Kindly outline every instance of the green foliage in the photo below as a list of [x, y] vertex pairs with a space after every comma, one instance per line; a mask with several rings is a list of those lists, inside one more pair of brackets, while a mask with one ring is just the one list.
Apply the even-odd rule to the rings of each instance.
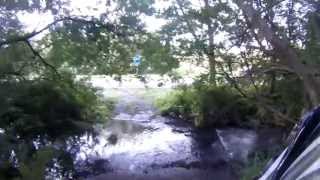
[[[266, 98], [267, 102], [266, 103], [276, 109], [280, 112], [284, 114], [288, 117], [293, 121], [298, 121], [301, 117], [301, 113], [304, 106], [304, 101], [303, 86], [301, 80], [294, 76], [288, 76], [285, 78], [283, 78], [276, 81], [274, 87], [274, 91], [270, 96]], [[285, 126], [291, 127], [292, 125], [275, 118], [271, 116], [270, 112], [265, 112], [265, 116], [260, 117], [264, 118], [266, 122], [264, 123], [275, 124], [282, 124]]]
[[[270, 87], [262, 85], [256, 89], [251, 86], [243, 86], [243, 91], [247, 94], [244, 96], [232, 87], [227, 85], [217, 86], [213, 86], [200, 79], [191, 86], [188, 87], [184, 86], [178, 88], [157, 100], [156, 105], [162, 113], [194, 122], [198, 126], [231, 126], [256, 128], [265, 126], [272, 127], [280, 127], [290, 129], [300, 118], [304, 103], [304, 96], [301, 81], [295, 76], [286, 75], [286, 78], [280, 78], [274, 81], [272, 90], [269, 92]], [[270, 109], [275, 110], [285, 116], [284, 118]]]
[[173, 116], [193, 121], [195, 125], [199, 127], [218, 126], [247, 126], [248, 124], [249, 117], [254, 115], [256, 110], [254, 106], [250, 104], [250, 102], [241, 97], [241, 96], [230, 89], [230, 87], [216, 87], [202, 84], [201, 86], [187, 87], [178, 88], [177, 90], [162, 98], [158, 100], [156, 104], [165, 115], [173, 115]]
[[[63, 149], [52, 149], [47, 145], [56, 140], [63, 142], [70, 137], [79, 137], [86, 132], [93, 132], [93, 125], [99, 123], [106, 124], [105, 122], [110, 118], [113, 106], [113, 102], [108, 100], [104, 100], [99, 95], [97, 90], [91, 87], [83, 80], [79, 80], [75, 81], [71, 75], [63, 74], [63, 78], [48, 77], [45, 79], [39, 79], [19, 81], [2, 81], [0, 85], [0, 93], [3, 98], [0, 104], [0, 128], [4, 130], [4, 134], [0, 134], [0, 175], [5, 179], [15, 177], [20, 177], [24, 180], [39, 179], [43, 179], [49, 162], [54, 158], [60, 157], [63, 153]], [[68, 154], [63, 160], [73, 158]], [[17, 159], [19, 164], [15, 165], [13, 158]], [[36, 148], [34, 144], [35, 140], [40, 149]], [[14, 151], [14, 156], [11, 155]]]
[[267, 164], [273, 156], [273, 154], [269, 153], [255, 153], [248, 163], [241, 172], [241, 180], [252, 180], [256, 178], [260, 175]]
[[139, 68], [140, 73], [149, 73], [164, 74], [179, 66], [177, 59], [173, 55], [171, 47], [168, 45], [163, 43], [157, 35], [153, 34], [142, 35], [132, 38], [119, 37], [101, 27], [90, 26], [75, 22], [69, 22], [65, 24], [65, 27], [57, 28], [57, 32], [53, 32], [44, 39], [42, 40], [41, 44], [52, 47], [47, 55], [48, 62], [53, 65], [59, 70], [69, 71], [70, 72], [84, 74], [104, 74], [108, 75], [121, 74], [127, 74], [135, 71], [131, 65], [132, 59], [136, 52], [140, 50], [142, 54], [142, 62]]
[[302, 59], [303, 59], [305, 63], [313, 65], [316, 64], [318, 65], [320, 62], [320, 22], [320, 12], [313, 12], [315, 13], [310, 13], [309, 17], [309, 21], [307, 27], [308, 28], [307, 31], [306, 48], [303, 52], [302, 55]]
[[13, 1], [9, 0], [1, 0], [0, 2], [0, 6], [4, 8], [6, 10], [15, 11], [20, 10], [24, 10], [32, 12], [34, 10], [43, 10], [47, 9], [56, 10], [57, 6], [63, 3], [63, 1], [51, 0], [46, 0], [42, 1], [38, 0], [27, 0], [29, 1], [21, 0], [17, 0]]
[[13, 132], [13, 133], [23, 137], [35, 137], [38, 135], [46, 135], [52, 138], [82, 132], [86, 129], [90, 129], [92, 124], [98, 122], [103, 122], [108, 119], [111, 113], [110, 104], [109, 105], [99, 100], [94, 90], [79, 82], [75, 82], [70, 79], [68, 80], [49, 80], [31, 81], [13, 84], [3, 84], [3, 86], [11, 86], [12, 95], [8, 95], [7, 105], [5, 109], [2, 109], [0, 116], [0, 127], [4, 129], [8, 132]]
[[[97, 122], [103, 123], [110, 116], [112, 103], [100, 100], [96, 91], [81, 82], [77, 82], [63, 71], [75, 74], [125, 74], [135, 72], [130, 64], [135, 53], [141, 49], [143, 60], [138, 72], [164, 74], [179, 66], [179, 61], [194, 60], [204, 61], [213, 56], [217, 63], [212, 72], [217, 74], [217, 87], [200, 82], [190, 87], [181, 87], [156, 102], [162, 112], [191, 121], [198, 127], [215, 126], [252, 126], [266, 124], [287, 125], [262, 105], [267, 105], [294, 120], [298, 119], [305, 104], [303, 84], [289, 67], [288, 73], [281, 59], [287, 55], [277, 51], [260, 33], [267, 32], [263, 29], [250, 29], [250, 16], [247, 20], [240, 16], [236, 5], [219, 1], [205, 1], [194, 7], [195, 1], [175, 0], [159, 15], [168, 21], [158, 34], [149, 34], [145, 32], [141, 15], [151, 15], [156, 12], [153, 6], [154, 0], [116, 0], [106, 1], [106, 12], [93, 17], [86, 15], [76, 17], [70, 12], [72, 8], [68, 6], [68, 0], [0, 0], [0, 44], [11, 39], [11, 43], [0, 45], [0, 94], [2, 98], [0, 104], [0, 126], [10, 138], [5, 140], [0, 136], [0, 154], [8, 157], [8, 149], [20, 149], [13, 146], [10, 140], [18, 136], [23, 139], [32, 139], [40, 135], [53, 139], [81, 133], [89, 129]], [[289, 39], [288, 47], [298, 52], [306, 70], [311, 66], [320, 64], [320, 44], [319, 5], [312, 1], [305, 2], [275, 3], [271, 1], [262, 1], [253, 5], [258, 12], [265, 12], [264, 16], [269, 18], [267, 27], [272, 27], [273, 34], [283, 40]], [[16, 15], [24, 12], [36, 12], [53, 14], [53, 19], [64, 17], [71, 17], [70, 19], [53, 24], [47, 29], [49, 33], [38, 41], [31, 37], [27, 37], [28, 33]], [[28, 179], [35, 179], [37, 175], [43, 176], [45, 165], [51, 156], [50, 151], [40, 150], [29, 162], [22, 160], [20, 172]], [[241, 90], [247, 93], [246, 99], [233, 89], [235, 85]], [[230, 53], [233, 48], [240, 49], [239, 53]], [[56, 69], [61, 76], [52, 73], [52, 69]], [[26, 150], [30, 146], [19, 142]], [[34, 50], [27, 45], [27, 41], [31, 42]], [[255, 166], [259, 166], [261, 159], [257, 159]], [[319, 75], [310, 71], [310, 77]], [[39, 171], [30, 174], [37, 166]], [[255, 167], [248, 172], [257, 172]], [[211, 76], [202, 76], [206, 79]], [[259, 38], [263, 43], [259, 44]]]
[[54, 150], [51, 148], [44, 148], [39, 150], [34, 154], [32, 156], [27, 162], [20, 163], [19, 166], [19, 170], [21, 174], [21, 180], [42, 180], [45, 176], [47, 166], [54, 156]]
[[[75, 22], [68, 22], [63, 28], [59, 28], [57, 32], [52, 33], [46, 38], [51, 39], [52, 43], [49, 43], [52, 47], [48, 54], [49, 62], [58, 68], [72, 72], [84, 74], [119, 74], [128, 73], [130, 70], [130, 63], [133, 50], [133, 46], [121, 39], [116, 37], [105, 29], [100, 27], [90, 26]], [[48, 40], [43, 40], [43, 43], [46, 44]]]
[[144, 58], [139, 68], [140, 69], [145, 73], [150, 73], [163, 74], [168, 72], [175, 68], [178, 68], [179, 64], [178, 60], [173, 56], [172, 51], [169, 45], [170, 44], [164, 44], [161, 42], [159, 37], [153, 36], [149, 36], [149, 37], [146, 41], [141, 44], [142, 54]]
[[0, 55], [1, 53], [0, 60], [0, 79], [4, 79], [21, 78], [25, 75], [30, 73], [30, 71], [36, 72], [29, 68], [31, 66], [37, 67], [37, 62], [33, 62], [29, 60], [32, 58], [32, 55], [28, 48], [25, 44], [21, 43], [18, 43], [11, 46], [4, 48], [0, 48]]
[[42, 147], [36, 150], [33, 145], [33, 142], [28, 142], [15, 137], [15, 136], [8, 135], [8, 133], [4, 134], [0, 134], [0, 154], [1, 152], [0, 161], [0, 179], [18, 179], [25, 180], [42, 179], [45, 177], [46, 169], [49, 163], [53, 158], [55, 153], [55, 149], [51, 147]]
[[155, 11], [154, 10], [152, 6], [154, 2], [154, 0], [116, 0], [120, 9], [124, 11], [128, 14], [130, 15], [135, 14], [135, 15], [139, 13], [142, 14], [153, 15], [151, 14]]
[[185, 87], [180, 87], [175, 90], [168, 93], [162, 97], [156, 100], [155, 104], [164, 115], [172, 115], [176, 117], [183, 118], [186, 120], [192, 120], [192, 118], [194, 111], [198, 108], [197, 104], [197, 100], [195, 98], [195, 94], [196, 94], [193, 89], [188, 89]]

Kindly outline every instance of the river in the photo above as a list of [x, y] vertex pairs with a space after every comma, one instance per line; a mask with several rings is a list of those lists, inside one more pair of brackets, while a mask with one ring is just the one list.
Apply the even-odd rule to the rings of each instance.
[[[153, 105], [149, 98], [145, 98], [141, 96], [141, 92], [147, 91], [153, 91], [153, 89], [140, 88], [117, 88], [109, 89], [103, 86], [105, 95], [112, 91], [112, 94], [117, 94], [117, 102], [112, 120], [108, 121], [105, 127], [100, 129], [96, 138], [89, 136], [81, 137], [84, 142], [77, 151], [75, 160], [79, 163], [86, 162], [85, 167], [78, 166], [77, 175], [78, 179], [103, 179], [118, 180], [135, 179], [192, 180], [206, 180], [219, 179], [229, 180], [238, 179], [242, 165], [246, 163], [249, 155], [258, 149], [267, 149], [271, 146], [280, 142], [281, 132], [277, 130], [264, 130], [257, 132], [253, 130], [241, 129], [233, 128], [200, 130], [195, 128], [189, 123], [160, 116], [157, 110]], [[163, 89], [154, 89], [154, 91], [167, 92], [170, 90], [164, 87]]]

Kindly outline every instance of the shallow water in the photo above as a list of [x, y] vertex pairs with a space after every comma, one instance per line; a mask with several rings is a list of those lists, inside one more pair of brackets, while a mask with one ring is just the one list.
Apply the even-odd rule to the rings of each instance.
[[[87, 163], [84, 168], [78, 168], [78, 177], [85, 179], [169, 179], [194, 179], [198, 180], [215, 179], [238, 179], [239, 169], [234, 167], [234, 163], [245, 163], [249, 154], [255, 150], [259, 140], [259, 134], [251, 130], [237, 129], [221, 129], [197, 130], [189, 124], [185, 122], [166, 118], [160, 116], [150, 102], [139, 96], [137, 92], [143, 91], [146, 89], [116, 89], [120, 95], [115, 108], [113, 120], [109, 121], [105, 128], [100, 129], [98, 136], [95, 138], [88, 136], [81, 137], [85, 143], [79, 148], [76, 154], [76, 161], [80, 164], [83, 162], [90, 162], [90, 168]], [[280, 136], [270, 136], [270, 143], [276, 142]]]

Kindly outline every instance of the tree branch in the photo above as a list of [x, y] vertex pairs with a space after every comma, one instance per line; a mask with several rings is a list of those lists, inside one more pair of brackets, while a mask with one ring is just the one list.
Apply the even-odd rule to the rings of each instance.
[[221, 63], [217, 63], [220, 67], [225, 76], [227, 81], [245, 98], [248, 99], [255, 99], [255, 103], [263, 107], [268, 111], [274, 114], [274, 116], [275, 116], [287, 122], [294, 124], [296, 122], [294, 121], [284, 114], [266, 103], [264, 101], [262, 97], [257, 95], [257, 94], [252, 97], [249, 96], [248, 93], [241, 89], [238, 84], [236, 80], [227, 73], [224, 69], [222, 64]]
[[34, 55], [36, 57], [47, 67], [49, 67], [53, 72], [59, 76], [60, 76], [56, 68], [45, 60], [40, 54], [38, 51], [36, 51], [28, 40], [23, 41], [25, 42], [30, 49]]
[[13, 43], [29, 41], [28, 40], [40, 34], [51, 27], [60, 22], [66, 21], [70, 20], [69, 21], [79, 22], [85, 24], [94, 24], [98, 25], [107, 29], [108, 31], [113, 32], [116, 30], [116, 27], [113, 25], [109, 23], [104, 24], [100, 22], [92, 20], [89, 20], [71, 17], [63, 17], [65, 18], [58, 19], [47, 25], [41, 29], [40, 30], [25, 34], [25, 35], [20, 36], [10, 37], [6, 40], [0, 41], [0, 48], [5, 45], [8, 45]]
[[44, 31], [48, 29], [52, 26], [59, 22], [66, 20], [65, 18], [57, 20], [56, 20], [49, 24], [44, 27], [38, 31], [33, 31], [35, 32], [28, 33], [22, 36], [17, 36], [6, 39], [8, 40], [0, 41], [0, 48], [4, 45], [12, 44], [13, 43], [22, 42], [28, 40], [33, 37], [37, 35], [38, 35]]
[[239, 86], [234, 78], [232, 77], [225, 71], [223, 66], [222, 63], [218, 62], [217, 63], [217, 64], [220, 68], [222, 72], [226, 78], [227, 81], [241, 94], [244, 98], [248, 98], [248, 97], [247, 93], [242, 90]]
[[[190, 32], [195, 39], [195, 40], [199, 40], [198, 36], [197, 36], [195, 31], [192, 27], [191, 23], [189, 21], [186, 17], [186, 14], [184, 10], [183, 11], [183, 6], [181, 1], [179, 0], [177, 0], [177, 3], [181, 12], [183, 17], [179, 19], [181, 19], [184, 20], [186, 23]], [[175, 10], [177, 13], [176, 9]]]

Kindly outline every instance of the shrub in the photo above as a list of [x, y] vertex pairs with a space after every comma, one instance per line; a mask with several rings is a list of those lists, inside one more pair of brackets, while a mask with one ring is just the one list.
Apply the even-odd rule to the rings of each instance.
[[191, 120], [194, 112], [194, 108], [196, 108], [197, 102], [193, 99], [195, 94], [196, 93], [193, 93], [191, 89], [189, 90], [183, 88], [179, 88], [166, 94], [164, 97], [158, 98], [155, 103], [155, 104], [159, 109], [163, 115], [169, 115], [174, 116], [177, 118], [182, 118], [186, 120]]
[[70, 79], [65, 80], [47, 80], [20, 82], [13, 84], [8, 84], [14, 92], [12, 96], [6, 97], [6, 107], [0, 114], [0, 128], [3, 128], [6, 132], [10, 132], [19, 136], [32, 138], [41, 135], [45, 135], [51, 138], [56, 138], [60, 136], [67, 136], [71, 134], [75, 134], [82, 133], [85, 129], [90, 129], [92, 124], [96, 122], [101, 122], [107, 119], [111, 112], [111, 103], [102, 102], [97, 96], [96, 91], [80, 82], [75, 82]]
[[[0, 129], [4, 130], [4, 134], [0, 132], [0, 179], [15, 179], [19, 177], [23, 179], [44, 179], [48, 163], [53, 163], [53, 158], [57, 158], [60, 161], [73, 158], [71, 154], [64, 152], [64, 149], [55, 149], [49, 145], [57, 139], [64, 141], [71, 136], [75, 138], [80, 138], [82, 133], [93, 130], [93, 124], [99, 123], [103, 123], [110, 118], [113, 105], [112, 101], [103, 101], [99, 96], [97, 90], [80, 81], [74, 81], [71, 77], [65, 76], [64, 79], [29, 80], [23, 81], [0, 81], [0, 93], [3, 98], [0, 102]], [[61, 154], [67, 154], [64, 158], [60, 158]], [[68, 169], [72, 169], [73, 161], [68, 161], [72, 166]], [[36, 148], [34, 143], [38, 144]]]
[[246, 126], [248, 122], [249, 117], [254, 115], [256, 110], [254, 106], [248, 101], [229, 88], [224, 86], [220, 87], [216, 87], [207, 85], [201, 85], [203, 86], [180, 87], [173, 92], [157, 100], [156, 105], [164, 115], [168, 115], [184, 119], [193, 121], [195, 125], [199, 127], [216, 126]]

